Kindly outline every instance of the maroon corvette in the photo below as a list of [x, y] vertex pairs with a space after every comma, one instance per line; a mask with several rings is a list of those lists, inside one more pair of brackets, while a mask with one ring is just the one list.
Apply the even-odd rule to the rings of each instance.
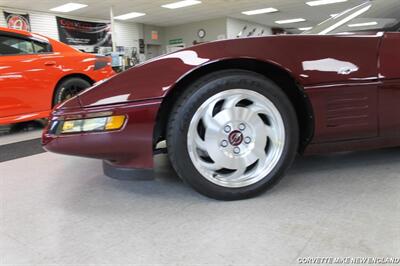
[[400, 14], [399, 0], [374, 0], [348, 10], [317, 26], [310, 32], [300, 35], [261, 37], [212, 42], [185, 49], [147, 62], [93, 87], [55, 108], [43, 136], [43, 146], [50, 152], [103, 159], [106, 175], [123, 177], [133, 175], [144, 177], [151, 175], [154, 155], [160, 142], [166, 141], [168, 155], [178, 175], [200, 193], [216, 199], [229, 200], [242, 199], [257, 195], [276, 184], [291, 164], [297, 153], [304, 154], [359, 150], [400, 145]]

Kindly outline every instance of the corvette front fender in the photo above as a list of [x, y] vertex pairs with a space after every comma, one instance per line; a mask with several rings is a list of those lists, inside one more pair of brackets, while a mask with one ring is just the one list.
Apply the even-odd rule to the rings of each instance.
[[[299, 83], [303, 86], [336, 82], [351, 82], [377, 77], [377, 63], [374, 53], [379, 45], [379, 36], [271, 36], [267, 37], [240, 39], [212, 42], [192, 47], [170, 54], [156, 58], [122, 73], [86, 91], [79, 96], [80, 102], [84, 107], [162, 98], [172, 90], [179, 81], [192, 72], [207, 65], [229, 59], [250, 59], [268, 63], [279, 67], [289, 73]], [[334, 66], [320, 68], [318, 62], [333, 62]], [[349, 72], [341, 70], [350, 65], [355, 67]]]

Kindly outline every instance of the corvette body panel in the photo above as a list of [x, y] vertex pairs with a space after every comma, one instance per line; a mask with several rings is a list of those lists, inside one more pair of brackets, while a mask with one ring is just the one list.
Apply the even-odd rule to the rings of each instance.
[[173, 89], [175, 84], [195, 70], [213, 63], [233, 59], [250, 59], [273, 64], [287, 71], [304, 87], [319, 84], [333, 84], [363, 82], [378, 79], [377, 64], [377, 50], [381, 39], [381, 35], [362, 36], [276, 36], [220, 41], [199, 45], [157, 58], [125, 72], [112, 79], [100, 85], [107, 92], [94, 88], [88, 90], [79, 96], [82, 106], [92, 106], [117, 102], [125, 102], [164, 97]]
[[400, 121], [399, 117], [400, 111], [400, 106], [399, 102], [400, 98], [400, 67], [399, 69], [400, 55], [399, 47], [400, 43], [400, 33], [386, 33], [382, 41], [379, 59], [379, 75], [382, 80], [379, 91], [379, 102], [380, 118], [379, 120], [380, 136], [391, 138], [400, 136]]
[[[87, 107], [99, 105], [162, 98], [172, 91], [177, 83], [196, 70], [213, 63], [240, 58], [270, 63], [289, 72], [309, 97], [314, 109], [316, 124], [314, 138], [314, 142], [371, 137], [375, 137], [377, 133], [377, 89], [378, 71], [377, 67], [378, 57], [377, 51], [381, 40], [381, 35], [360, 36], [280, 36], [221, 41], [197, 46], [158, 58], [131, 70], [125, 72], [99, 85], [101, 89], [94, 87], [82, 93], [79, 97], [82, 106]], [[336, 113], [333, 118], [338, 120], [342, 119], [343, 123], [328, 123], [331, 110], [329, 105], [324, 103], [339, 100], [346, 100], [350, 99], [362, 99], [367, 98], [368, 109], [354, 111], [362, 120], [341, 118], [341, 113]], [[350, 101], [337, 107], [343, 108], [354, 103]], [[352, 110], [346, 112], [342, 112], [343, 116], [352, 116]], [[311, 46], [319, 49], [310, 49]]]
[[[305, 153], [319, 153], [327, 151], [340, 151], [366, 148], [370, 145], [378, 147], [388, 146], [399, 141], [399, 136], [394, 137], [392, 123], [399, 123], [397, 119], [380, 119], [384, 104], [381, 99], [388, 98], [394, 91], [399, 92], [397, 83], [390, 83], [387, 78], [400, 79], [399, 73], [386, 70], [379, 53], [385, 36], [381, 33], [369, 35], [299, 36], [276, 36], [220, 41], [199, 45], [157, 58], [124, 72], [89, 89], [57, 108], [52, 115], [53, 120], [65, 119], [72, 114], [103, 111], [119, 113], [127, 107], [128, 121], [126, 129], [119, 132], [109, 133], [78, 134], [67, 136], [55, 136], [45, 130], [43, 140], [46, 149], [62, 153], [104, 159], [116, 165], [131, 168], [151, 168], [153, 164], [153, 152], [154, 146], [153, 133], [160, 104], [186, 77], [196, 76], [197, 71], [214, 64], [231, 60], [246, 60], [264, 63], [281, 69], [289, 74], [297, 83], [299, 88], [310, 101], [313, 112], [312, 118], [314, 133]], [[81, 150], [83, 139], [85, 144], [85, 151]], [[117, 140], [112, 145], [108, 145], [111, 139]], [[392, 99], [392, 106], [397, 99]], [[388, 47], [394, 44], [386, 43]], [[145, 108], [149, 102], [153, 103]]]
[[[83, 110], [79, 109], [72, 109], [67, 111], [61, 110], [54, 112], [49, 125], [63, 117], [68, 116], [87, 117], [91, 114], [111, 111], [116, 115], [127, 115], [127, 122], [121, 130], [110, 132], [101, 132], [81, 134], [60, 135], [56, 135], [49, 133], [49, 128], [45, 129], [42, 140], [46, 150], [59, 153], [100, 159], [107, 160], [120, 167], [131, 167], [145, 169], [149, 169], [153, 167], [153, 159], [148, 159], [153, 157], [152, 143], [153, 139], [152, 133], [155, 121], [161, 100], [151, 100], [130, 104], [120, 104], [112, 107], [106, 106], [101, 106]], [[77, 136], [80, 140], [77, 142]]]

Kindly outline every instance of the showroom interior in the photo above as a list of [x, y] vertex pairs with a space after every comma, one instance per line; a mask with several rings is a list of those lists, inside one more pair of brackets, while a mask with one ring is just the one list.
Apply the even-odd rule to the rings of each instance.
[[[399, 109], [390, 109], [384, 118], [372, 108], [399, 94], [372, 94], [380, 88], [370, 89], [375, 82], [370, 63], [381, 60], [376, 49], [384, 33], [356, 38], [354, 48], [350, 46], [351, 32], [345, 32], [331, 41], [319, 41], [318, 33], [306, 41], [297, 41], [322, 25], [325, 20], [333, 18], [332, 27], [346, 27], [349, 31], [361, 27], [364, 33], [384, 20], [352, 22], [350, 12], [371, 2], [367, 0], [112, 0], [105, 1], [84, 0], [0, 0], [0, 265], [211, 265], [400, 264], [400, 151], [398, 147], [367, 142], [362, 149], [348, 149], [345, 140], [370, 137], [381, 132], [380, 123], [396, 119]], [[209, 176], [211, 191], [195, 180], [196, 175], [179, 167], [189, 160], [193, 160], [193, 171], [200, 170], [196, 159], [214, 163], [214, 153], [196, 155], [201, 145], [191, 151], [190, 136], [198, 134], [207, 144], [208, 128], [201, 136], [208, 110], [194, 115], [186, 130], [185, 118], [204, 98], [203, 110], [214, 97], [204, 90], [210, 86], [235, 86], [235, 80], [244, 87], [259, 84], [275, 89], [285, 87], [284, 92], [273, 92], [264, 100], [252, 93], [235, 105], [232, 110], [250, 110], [252, 105], [266, 103], [276, 116], [257, 115], [265, 128], [278, 128], [276, 138], [284, 133], [285, 149], [269, 137], [263, 147], [285, 154], [291, 146], [300, 152], [281, 162], [288, 167], [278, 171], [284, 178], [270, 181], [276, 186], [234, 196], [240, 184], [224, 187], [224, 193], [216, 189], [224, 181], [211, 181], [217, 174]], [[253, 129], [251, 116], [224, 125], [218, 133], [218, 149], [231, 158], [244, 154], [260, 133]], [[318, 136], [319, 112], [332, 112], [338, 101], [364, 104], [354, 120], [351, 134], [332, 118]], [[252, 55], [265, 56], [264, 51], [274, 51], [270, 61], [275, 65], [250, 73], [262, 64], [250, 63]], [[288, 100], [303, 98], [306, 107], [299, 103], [290, 108], [270, 100], [287, 96]], [[325, 92], [336, 86], [345, 88], [350, 81], [350, 93], [324, 98]], [[325, 148], [336, 152], [302, 154], [310, 142], [315, 151]], [[218, 104], [224, 105], [235, 97], [222, 93]], [[306, 87], [306, 94], [287, 93], [292, 87]], [[259, 159], [244, 167], [246, 174], [261, 163]], [[272, 76], [284, 77], [285, 70], [300, 77], [284, 80]], [[312, 145], [316, 136], [329, 143], [325, 146]], [[331, 67], [339, 79], [336, 84], [322, 81], [333, 77]], [[300, 131], [286, 125], [292, 120], [299, 124]], [[215, 121], [223, 111], [210, 109]], [[265, 72], [271, 72], [271, 83], [260, 76]], [[298, 61], [304, 72], [290, 69]], [[371, 126], [373, 120], [376, 124], [375, 130], [356, 131]], [[217, 173], [232, 174], [229, 166]], [[316, 129], [304, 125], [316, 121]], [[340, 143], [328, 142], [340, 135]], [[319, 82], [312, 83], [313, 73], [320, 71], [315, 76]], [[355, 125], [364, 119], [370, 119], [367, 124]], [[291, 145], [290, 137], [302, 140]], [[333, 55], [323, 55], [328, 47]], [[335, 17], [347, 17], [336, 23]], [[240, 54], [243, 63], [234, 57]], [[131, 167], [138, 171], [131, 175]], [[112, 111], [106, 108], [117, 105]]]

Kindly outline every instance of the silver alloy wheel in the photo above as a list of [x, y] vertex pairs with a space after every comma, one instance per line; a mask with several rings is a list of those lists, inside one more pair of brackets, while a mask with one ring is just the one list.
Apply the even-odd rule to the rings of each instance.
[[195, 113], [191, 121], [188, 132], [187, 144], [189, 155], [196, 169], [208, 180], [217, 185], [230, 188], [236, 188], [245, 187], [257, 183], [268, 175], [278, 163], [282, 155], [285, 144], [285, 127], [280, 113], [274, 104], [263, 95], [254, 91], [242, 89], [234, 89], [221, 92], [215, 95], [202, 104]]

